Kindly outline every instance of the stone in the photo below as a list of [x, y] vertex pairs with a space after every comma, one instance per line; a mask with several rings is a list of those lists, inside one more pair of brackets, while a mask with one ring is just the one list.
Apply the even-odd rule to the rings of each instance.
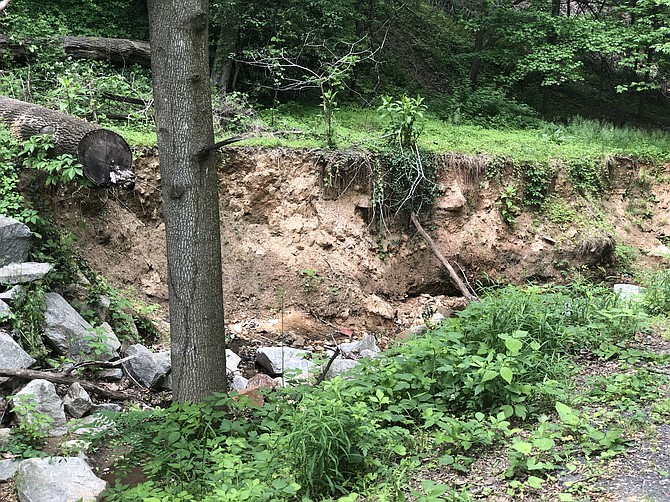
[[246, 388], [248, 384], [248, 379], [242, 376], [238, 375], [234, 375], [232, 381], [232, 390], [238, 391], [242, 390]]
[[444, 189], [444, 195], [440, 196], [436, 198], [436, 207], [446, 211], [459, 212], [466, 206], [466, 200], [462, 193], [460, 186], [457, 180], [453, 180], [450, 186]]
[[79, 383], [75, 382], [69, 388], [67, 393], [64, 397], [63, 402], [65, 410], [68, 414], [74, 418], [81, 418], [91, 409], [92, 405], [91, 399], [88, 393]]
[[86, 321], [79, 314], [63, 297], [56, 293], [45, 293], [46, 308], [45, 317], [46, 324], [44, 333], [46, 340], [59, 355], [66, 356], [78, 362], [102, 359], [108, 360], [116, 353], [105, 349], [100, 344], [110, 346], [115, 345], [114, 340], [108, 341], [103, 339], [109, 334], [103, 328], [98, 332]]
[[45, 458], [32, 458], [20, 462], [16, 476], [16, 491], [21, 502], [39, 502], [94, 501], [98, 499], [106, 487], [106, 482], [96, 476], [84, 460], [78, 457], [49, 457]]
[[0, 300], [11, 300], [22, 293], [24, 291], [24, 287], [20, 285], [16, 285], [14, 286], [8, 290], [0, 293]]
[[100, 414], [95, 414], [84, 417], [80, 419], [75, 419], [70, 422], [70, 432], [76, 435], [83, 436], [93, 434], [98, 434], [107, 430], [113, 429], [115, 425], [114, 421]]
[[4, 216], [0, 216], [0, 267], [12, 263], [19, 263], [25, 261], [28, 255], [31, 246], [32, 234], [28, 226], [12, 218]]
[[109, 357], [105, 356], [103, 360], [108, 360], [118, 356], [118, 351], [121, 347], [121, 343], [111, 327], [107, 322], [103, 322], [95, 330], [98, 335], [100, 342], [106, 346], [106, 350], [103, 351], [110, 356]]
[[22, 263], [10, 263], [0, 268], [0, 284], [15, 285], [33, 282], [42, 278], [54, 267], [50, 264], [46, 263], [28, 262], [24, 262]]
[[[21, 369], [28, 368], [36, 362], [31, 356], [22, 349], [6, 331], [0, 329], [0, 367], [15, 369]], [[0, 377], [0, 384], [5, 382], [10, 378], [6, 377]]]
[[361, 352], [366, 351], [374, 352], [375, 354], [380, 351], [376, 343], [376, 338], [372, 335], [366, 335], [363, 339], [359, 341], [339, 344], [338, 346], [342, 352], [346, 354], [361, 355]]
[[634, 285], [630, 284], [613, 284], [613, 290], [615, 294], [616, 294], [623, 300], [639, 301], [644, 293], [644, 289], [639, 286]]
[[[15, 394], [13, 401], [13, 409], [19, 421], [25, 421], [33, 425], [41, 432], [53, 436], [62, 436], [66, 431], [65, 427], [66, 419], [63, 403], [56, 392], [54, 384], [42, 379], [35, 379], [28, 383], [25, 387]], [[45, 415], [51, 420], [44, 420]]]
[[9, 444], [10, 441], [11, 429], [6, 427], [2, 427], [4, 428], [0, 428], [0, 448], [7, 448]]
[[235, 353], [231, 349], [226, 349], [226, 368], [227, 372], [234, 372], [238, 370], [239, 363], [241, 362], [241, 358]]
[[97, 317], [101, 323], [106, 323], [109, 319], [109, 310], [112, 302], [110, 297], [106, 295], [100, 295], [95, 309]]
[[251, 378], [247, 381], [246, 389], [269, 388], [274, 388], [278, 385], [270, 376], [262, 373], [258, 373]]
[[256, 358], [258, 363], [270, 373], [276, 375], [292, 376], [294, 372], [298, 378], [306, 378], [315, 365], [312, 361], [306, 358], [311, 356], [310, 352], [303, 350], [286, 347], [266, 347], [258, 349]]
[[144, 387], [151, 388], [160, 388], [164, 383], [167, 374], [170, 370], [169, 359], [165, 354], [157, 355], [141, 344], [136, 344], [129, 347], [125, 353], [125, 357], [134, 357], [124, 362], [124, 369], [131, 377]]
[[0, 319], [4, 316], [8, 316], [11, 314], [11, 310], [9, 306], [4, 301], [0, 299]]
[[106, 412], [119, 413], [123, 411], [123, 407], [116, 403], [102, 403], [98, 404], [94, 404], [91, 408], [91, 414], [102, 412]]
[[108, 382], [115, 382], [121, 380], [123, 377], [123, 370], [116, 368], [108, 368], [106, 369], [100, 369], [97, 374], [97, 376], [100, 380]]
[[366, 311], [372, 314], [381, 316], [383, 318], [391, 320], [395, 318], [396, 311], [391, 305], [379, 297], [373, 294], [364, 299], [362, 303]]
[[20, 462], [15, 460], [9, 459], [0, 460], [0, 482], [5, 482], [11, 479], [15, 474], [18, 468]]
[[331, 379], [343, 373], [356, 366], [359, 363], [355, 360], [351, 359], [347, 359], [338, 357], [334, 360], [326, 374], [326, 379]]

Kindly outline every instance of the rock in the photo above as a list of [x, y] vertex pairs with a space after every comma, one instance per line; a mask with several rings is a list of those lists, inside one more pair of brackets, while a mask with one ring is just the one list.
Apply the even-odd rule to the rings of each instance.
[[276, 388], [277, 384], [270, 376], [262, 373], [258, 373], [248, 380], [247, 384], [246, 389], [271, 388]]
[[80, 419], [75, 419], [70, 422], [70, 429], [73, 434], [80, 435], [98, 434], [107, 430], [112, 429], [115, 425], [114, 421], [106, 417], [99, 414], [86, 416]]
[[106, 369], [100, 369], [97, 374], [97, 376], [100, 380], [110, 382], [120, 381], [123, 377], [123, 372], [121, 369], [111, 368]]
[[9, 306], [3, 301], [0, 298], [0, 318], [4, 316], [7, 316], [11, 314], [11, 310]]
[[366, 335], [362, 340], [355, 342], [344, 343], [337, 345], [343, 353], [348, 354], [358, 355], [360, 356], [363, 351], [368, 351], [372, 352], [376, 354], [380, 351], [376, 343], [376, 338], [372, 335]]
[[135, 357], [124, 363], [124, 368], [129, 375], [140, 384], [148, 388], [160, 388], [164, 383], [167, 374], [170, 369], [169, 360], [169, 355], [167, 359], [165, 353], [157, 354], [152, 352], [147, 348], [140, 344], [136, 344], [129, 347], [125, 353], [125, 357]]
[[15, 474], [18, 468], [20, 462], [15, 460], [5, 459], [0, 461], [0, 482], [5, 482], [12, 478]]
[[248, 380], [245, 378], [239, 375], [234, 375], [232, 381], [232, 390], [239, 391], [240, 391], [246, 388], [248, 384]]
[[[13, 401], [13, 409], [19, 421], [25, 421], [32, 425], [41, 432], [53, 436], [59, 436], [65, 433], [66, 418], [62, 401], [56, 392], [54, 384], [42, 379], [36, 379], [28, 383], [25, 387], [15, 394]], [[45, 416], [50, 418], [45, 420]]]
[[238, 370], [239, 363], [241, 362], [241, 358], [235, 353], [231, 349], [226, 349], [226, 372], [234, 372]]
[[466, 206], [466, 200], [462, 193], [460, 186], [457, 180], [453, 180], [451, 185], [444, 190], [444, 195], [436, 198], [436, 208], [449, 211], [460, 211]]
[[101, 403], [99, 404], [94, 404], [91, 408], [91, 415], [99, 412], [106, 412], [119, 413], [123, 411], [123, 407], [116, 403]]
[[359, 352], [361, 358], [367, 358], [374, 359], [378, 353], [379, 352], [368, 349], [364, 349]]
[[644, 293], [644, 289], [639, 286], [628, 284], [614, 284], [613, 289], [614, 293], [618, 295], [622, 300], [626, 300], [639, 301]]
[[425, 334], [428, 330], [427, 326], [423, 325], [419, 325], [412, 327], [401, 332], [397, 334], [394, 338], [395, 341], [405, 340], [411, 337]]
[[256, 358], [258, 363], [270, 373], [276, 375], [281, 374], [285, 376], [292, 376], [285, 373], [297, 373], [297, 378], [306, 378], [311, 370], [315, 365], [312, 361], [307, 359], [311, 354], [310, 352], [303, 350], [286, 347], [266, 347], [258, 349]]
[[92, 470], [83, 459], [76, 457], [48, 457], [46, 458], [33, 458], [22, 461], [19, 465], [16, 477], [16, 488], [20, 502], [35, 502], [96, 501], [106, 487], [106, 482], [95, 476]]
[[12, 429], [3, 427], [4, 428], [0, 428], [0, 448], [6, 448], [9, 444], [11, 432], [11, 430]]
[[53, 268], [50, 264], [46, 263], [26, 262], [21, 263], [10, 263], [0, 268], [0, 284], [8, 284], [13, 285], [33, 282], [42, 278]]
[[381, 316], [381, 317], [386, 319], [393, 320], [396, 313], [394, 308], [388, 303], [382, 299], [377, 296], [373, 294], [369, 296], [363, 300], [363, 306], [365, 310], [372, 314]]
[[10, 300], [14, 298], [22, 293], [24, 289], [21, 285], [16, 285], [14, 286], [8, 290], [1, 293], [0, 294], [0, 299], [3, 300]]
[[[7, 368], [16, 369], [29, 368], [36, 361], [20, 347], [8, 333], [0, 329], [0, 367]], [[5, 382], [10, 379], [6, 377], [0, 377], [0, 384]]]
[[355, 360], [351, 359], [347, 359], [338, 357], [333, 362], [326, 375], [326, 378], [329, 379], [333, 378], [339, 375], [356, 366], [359, 363]]
[[74, 418], [80, 418], [86, 414], [92, 407], [92, 402], [88, 393], [79, 383], [75, 382], [70, 386], [66, 395], [63, 400], [65, 411]]
[[653, 256], [666, 258], [670, 256], [670, 248], [669, 248], [663, 244], [660, 244], [647, 252], [648, 256]]
[[118, 356], [118, 351], [121, 346], [121, 344], [118, 338], [115, 334], [111, 326], [107, 322], [103, 322], [95, 331], [99, 330], [99, 341], [108, 348], [104, 351], [110, 355], [110, 357], [105, 359], [106, 360], [110, 359], [114, 357]]
[[46, 323], [44, 335], [47, 341], [59, 355], [63, 355], [71, 358], [78, 362], [101, 359], [108, 360], [116, 354], [111, 348], [118, 343], [118, 339], [109, 331], [102, 327], [96, 331], [88, 322], [84, 320], [64, 298], [56, 293], [45, 293], [46, 306], [45, 319]]
[[4, 216], [0, 216], [0, 267], [12, 263], [21, 263], [27, 258], [31, 245], [32, 233], [28, 226], [12, 218]]
[[95, 309], [96, 311], [96, 315], [100, 322], [106, 324], [109, 319], [109, 311], [111, 304], [111, 298], [106, 295], [100, 295]]

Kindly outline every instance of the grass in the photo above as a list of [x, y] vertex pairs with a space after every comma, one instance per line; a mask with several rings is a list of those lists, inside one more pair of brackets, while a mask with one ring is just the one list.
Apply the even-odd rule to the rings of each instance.
[[[607, 123], [575, 117], [569, 124], [561, 126], [545, 122], [540, 128], [519, 130], [503, 127], [493, 129], [475, 125], [453, 124], [437, 119], [429, 113], [418, 146], [426, 151], [502, 156], [531, 161], [591, 159], [622, 155], [663, 163], [670, 160], [670, 134], [663, 131], [648, 131], [625, 127], [615, 127]], [[292, 134], [279, 135], [275, 137], [266, 136], [242, 141], [239, 145], [266, 147], [311, 148], [326, 148], [325, 130], [319, 107], [287, 104], [273, 109], [261, 110], [258, 114], [259, 125], [271, 131], [296, 131]], [[334, 120], [336, 148], [352, 148], [373, 149], [383, 144], [383, 124], [375, 108], [347, 107], [336, 111]], [[132, 146], [156, 146], [155, 130], [148, 128], [128, 128], [113, 125], [111, 129], [123, 135]], [[222, 133], [216, 135], [222, 138], [235, 134]]]

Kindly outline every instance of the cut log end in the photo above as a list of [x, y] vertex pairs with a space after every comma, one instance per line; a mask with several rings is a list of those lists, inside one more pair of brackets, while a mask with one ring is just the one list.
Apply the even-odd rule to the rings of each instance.
[[97, 129], [87, 133], [80, 141], [77, 148], [78, 159], [83, 166], [85, 175], [97, 186], [105, 187], [115, 183], [125, 189], [133, 189], [135, 182], [135, 176], [132, 170], [132, 153], [126, 141], [118, 134], [107, 129]]

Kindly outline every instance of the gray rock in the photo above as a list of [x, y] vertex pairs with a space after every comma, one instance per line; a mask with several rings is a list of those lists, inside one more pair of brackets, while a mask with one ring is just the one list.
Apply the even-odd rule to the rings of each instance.
[[45, 319], [46, 323], [44, 335], [47, 341], [59, 355], [63, 355], [71, 358], [78, 362], [90, 360], [107, 360], [115, 356], [116, 352], [112, 348], [119, 345], [118, 340], [110, 329], [100, 327], [96, 330], [86, 321], [79, 314], [63, 297], [56, 293], [45, 293], [46, 306]]
[[257, 362], [269, 372], [276, 375], [281, 374], [285, 376], [287, 372], [296, 373], [297, 378], [306, 378], [311, 372], [315, 365], [311, 360], [307, 359], [312, 354], [308, 351], [286, 347], [264, 347], [257, 350]]
[[22, 293], [24, 289], [25, 288], [20, 285], [16, 285], [14, 286], [8, 290], [0, 293], [0, 299], [3, 300], [11, 300]]
[[637, 301], [641, 299], [644, 293], [644, 289], [640, 286], [629, 284], [614, 284], [613, 289], [614, 293], [618, 295], [621, 299], [626, 301], [630, 300]]
[[109, 311], [111, 304], [111, 300], [108, 296], [104, 295], [100, 295], [98, 303], [96, 307], [96, 314], [100, 322], [106, 322], [109, 318]]
[[239, 363], [241, 362], [241, 358], [235, 353], [231, 349], [226, 349], [226, 372], [234, 372], [238, 370]]
[[242, 390], [246, 388], [249, 380], [239, 375], [234, 375], [232, 381], [232, 390], [238, 391]]
[[355, 360], [351, 359], [347, 359], [338, 357], [333, 362], [326, 374], [326, 378], [329, 379], [333, 378], [339, 375], [356, 366], [359, 363]]
[[383, 318], [391, 320], [395, 318], [396, 314], [396, 311], [390, 304], [374, 294], [369, 296], [363, 300], [362, 304], [366, 311], [372, 314], [377, 315]]
[[163, 385], [167, 374], [170, 368], [164, 354], [158, 356], [147, 348], [140, 344], [136, 344], [129, 347], [125, 353], [125, 357], [134, 357], [124, 363], [124, 368], [129, 375], [140, 384], [148, 388], [158, 388]]
[[62, 401], [57, 394], [53, 383], [41, 379], [37, 379], [28, 383], [25, 387], [15, 394], [13, 401], [13, 409], [19, 421], [25, 421], [33, 425], [41, 432], [53, 436], [59, 436], [65, 433], [66, 418]]
[[94, 414], [100, 412], [111, 412], [118, 413], [123, 411], [123, 407], [116, 403], [101, 403], [99, 404], [94, 404], [91, 409], [91, 413]]
[[16, 477], [16, 488], [20, 502], [35, 502], [96, 501], [106, 487], [106, 482], [95, 476], [92, 470], [83, 459], [76, 457], [49, 457], [47, 458], [34, 458], [25, 460], [20, 463]]
[[123, 372], [121, 369], [113, 368], [106, 369], [102, 369], [98, 371], [97, 376], [100, 380], [110, 382], [115, 382], [121, 380], [123, 377]]
[[0, 318], [4, 316], [7, 316], [11, 314], [11, 310], [9, 306], [3, 301], [0, 298]]
[[86, 414], [92, 407], [92, 402], [88, 393], [79, 383], [75, 382], [69, 388], [67, 393], [64, 397], [63, 402], [65, 410], [68, 414], [74, 418], [80, 418]]
[[25, 261], [28, 255], [31, 245], [32, 233], [28, 226], [12, 218], [0, 216], [0, 267], [10, 263], [17, 263]]
[[6, 448], [9, 444], [11, 432], [11, 428], [0, 428], [0, 448]]
[[121, 343], [118, 338], [115, 334], [112, 328], [107, 322], [103, 322], [99, 327], [101, 330], [102, 340], [105, 345], [109, 348], [109, 352], [115, 357], [118, 356], [118, 351], [121, 347]]
[[97, 434], [114, 428], [114, 422], [113, 420], [98, 413], [99, 414], [91, 415], [78, 419], [72, 420], [69, 425], [71, 433], [81, 436], [92, 434]]
[[[34, 359], [20, 347], [8, 333], [0, 329], [0, 367], [16, 369], [28, 368], [35, 363], [35, 359]], [[4, 377], [0, 377], [0, 384], [5, 382], [10, 378]]]
[[18, 468], [20, 462], [15, 460], [5, 459], [0, 461], [0, 482], [5, 482], [12, 478], [15, 474]]
[[376, 338], [372, 335], [367, 335], [361, 340], [356, 342], [344, 343], [338, 345], [341, 351], [346, 354], [361, 355], [361, 352], [365, 350], [371, 351], [375, 353], [379, 353], [379, 349], [376, 343]]
[[47, 263], [24, 262], [22, 263], [10, 263], [0, 268], [0, 284], [6, 284], [11, 285], [29, 283], [43, 278], [54, 267]]

